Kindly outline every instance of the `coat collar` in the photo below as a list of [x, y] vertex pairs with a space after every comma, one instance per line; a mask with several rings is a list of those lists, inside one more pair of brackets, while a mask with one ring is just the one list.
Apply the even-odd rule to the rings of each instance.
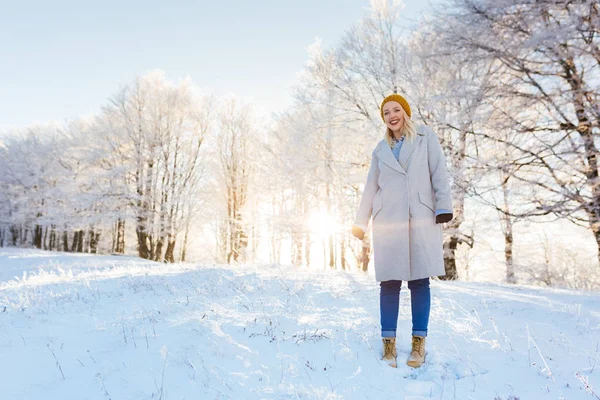
[[379, 143], [378, 155], [381, 161], [387, 165], [400, 173], [407, 174], [407, 171], [410, 158], [418, 143], [425, 135], [418, 130], [416, 137], [412, 142], [406, 138], [400, 150], [399, 158], [398, 162], [393, 154], [392, 150], [385, 139]]
[[417, 134], [413, 141], [409, 140], [410, 139], [405, 139], [400, 151], [399, 158], [399, 162], [402, 167], [405, 171], [408, 169], [408, 163], [412, 154], [415, 149], [417, 144], [420, 140], [422, 136], [419, 132]]
[[[398, 162], [395, 158], [393, 154], [392, 150], [385, 139], [379, 143], [377, 153], [381, 161], [393, 169], [401, 173], [406, 174], [406, 172], [402, 166]], [[401, 149], [402, 154], [403, 149]]]

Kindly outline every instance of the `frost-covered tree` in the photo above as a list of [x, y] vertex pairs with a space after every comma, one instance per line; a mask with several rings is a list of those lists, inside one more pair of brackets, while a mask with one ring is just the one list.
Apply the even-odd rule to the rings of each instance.
[[3, 193], [4, 203], [9, 205], [6, 223], [10, 225], [13, 245], [32, 245], [41, 249], [53, 250], [97, 252], [102, 231], [103, 205], [103, 194], [93, 177], [93, 166], [89, 161], [86, 145], [90, 142], [82, 139], [89, 134], [90, 122], [76, 121], [63, 126], [53, 125], [44, 125], [32, 126], [5, 139], [2, 157], [5, 173], [1, 178], [3, 186], [7, 189]]
[[209, 98], [198, 95], [188, 79], [175, 84], [166, 80], [163, 73], [155, 72], [136, 79], [134, 84], [123, 88], [119, 93], [111, 98], [110, 104], [105, 107], [100, 121], [102, 134], [107, 147], [113, 150], [103, 162], [121, 171], [122, 188], [126, 188], [123, 205], [131, 208], [135, 217], [139, 257], [161, 261], [173, 262], [175, 258], [175, 247], [178, 235], [187, 227], [195, 209], [190, 203], [194, 198], [201, 182], [203, 157], [202, 144], [210, 123], [209, 115], [212, 106]]
[[234, 98], [230, 98], [223, 102], [217, 112], [216, 132], [215, 136], [218, 161], [220, 169], [220, 183], [224, 190], [223, 203], [226, 207], [226, 217], [220, 226], [221, 258], [229, 262], [246, 260], [248, 253], [249, 231], [250, 223], [248, 210], [249, 186], [251, 176], [254, 172], [252, 160], [253, 142], [258, 136], [256, 121], [251, 107]]
[[[600, 123], [598, 83], [600, 62], [600, 50], [598, 36], [600, 29], [599, 6], [596, 1], [573, 1], [469, 0], [454, 0], [444, 8], [442, 30], [445, 45], [449, 51], [460, 53], [474, 64], [483, 59], [493, 62], [496, 69], [494, 90], [485, 97], [496, 108], [495, 131], [479, 131], [475, 133], [483, 138], [494, 141], [510, 148], [514, 158], [511, 179], [524, 183], [530, 189], [522, 191], [523, 200], [510, 214], [514, 216], [541, 216], [551, 214], [589, 228], [595, 237], [600, 252], [600, 189], [598, 179], [598, 138]], [[509, 140], [502, 135], [507, 132], [518, 133]]]

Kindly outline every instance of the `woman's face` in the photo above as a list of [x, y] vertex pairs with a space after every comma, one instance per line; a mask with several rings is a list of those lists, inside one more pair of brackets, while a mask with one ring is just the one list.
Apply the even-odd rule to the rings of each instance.
[[403, 109], [399, 103], [394, 101], [390, 101], [385, 103], [383, 109], [384, 120], [387, 126], [392, 132], [396, 132], [402, 129], [404, 122], [405, 117], [405, 113]]

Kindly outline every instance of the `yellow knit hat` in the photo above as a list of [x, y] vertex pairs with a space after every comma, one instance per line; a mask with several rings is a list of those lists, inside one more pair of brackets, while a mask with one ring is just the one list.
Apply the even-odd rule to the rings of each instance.
[[394, 101], [400, 104], [408, 116], [411, 117], [411, 110], [409, 105], [406, 99], [400, 95], [398, 94], [394, 94], [387, 96], [382, 102], [380, 108], [381, 115], [382, 119], [384, 119], [383, 110], [384, 105], [388, 102], [390, 101]]

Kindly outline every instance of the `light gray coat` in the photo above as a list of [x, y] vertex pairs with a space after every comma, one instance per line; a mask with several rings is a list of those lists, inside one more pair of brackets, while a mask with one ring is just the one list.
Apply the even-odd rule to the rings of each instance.
[[424, 125], [417, 125], [417, 135], [412, 143], [408, 138], [404, 140], [399, 156], [399, 163], [395, 158], [389, 145], [385, 140], [379, 142], [372, 154], [372, 159], [366, 183], [356, 217], [355, 225], [362, 227], [365, 232], [371, 215], [373, 218], [373, 240], [376, 281], [399, 280], [409, 281], [429, 277], [445, 275], [443, 256], [441, 224], [435, 224], [435, 209], [452, 210], [452, 203], [449, 176], [444, 155], [437, 136], [430, 128]]

